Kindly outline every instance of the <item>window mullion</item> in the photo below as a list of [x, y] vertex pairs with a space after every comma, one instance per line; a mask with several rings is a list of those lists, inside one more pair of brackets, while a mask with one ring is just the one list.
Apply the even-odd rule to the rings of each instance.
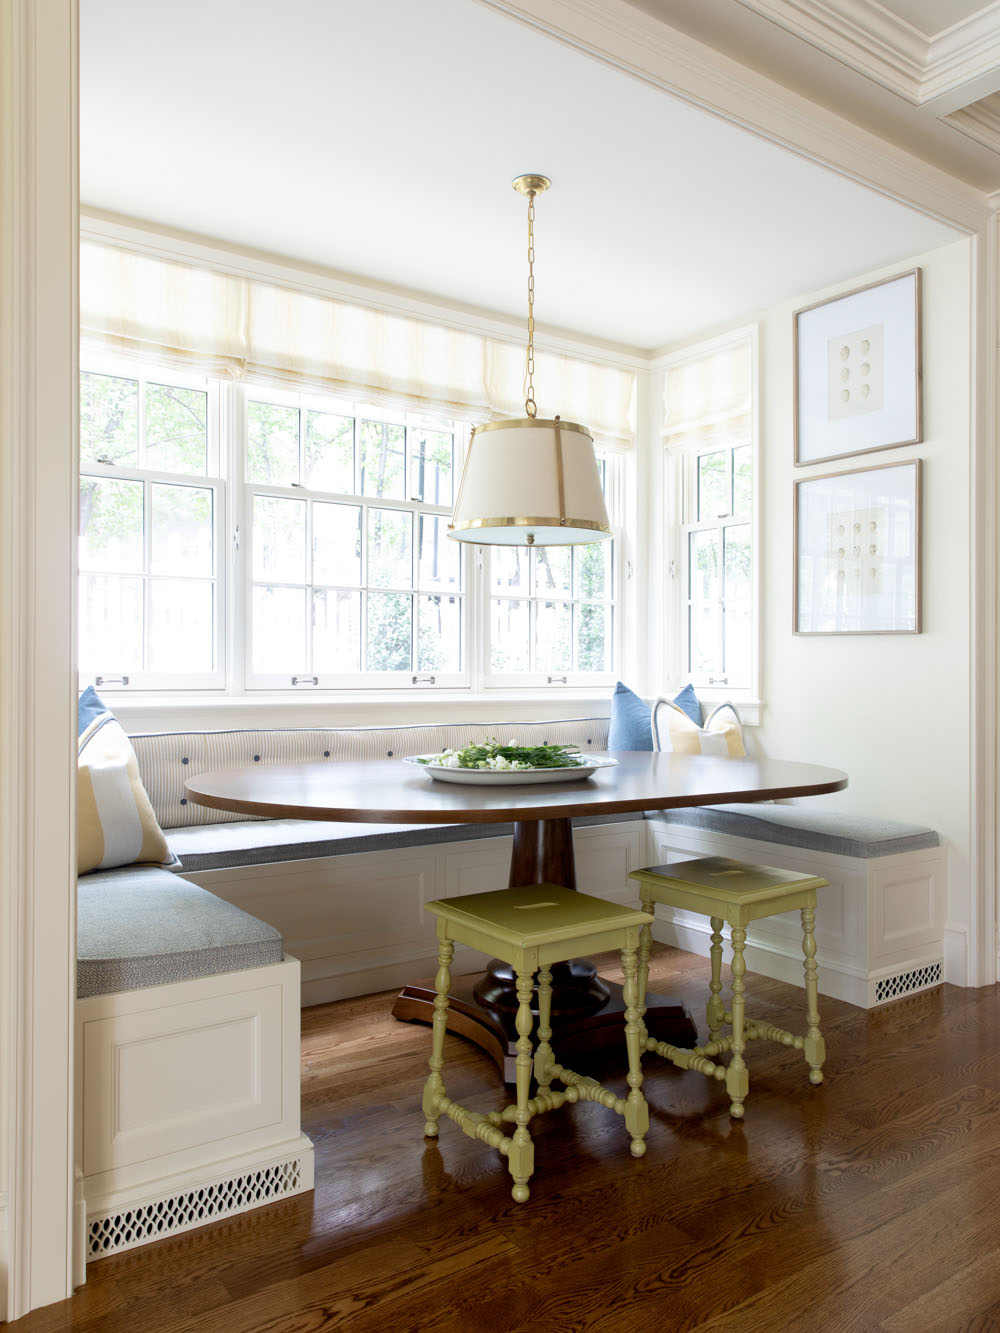
[[143, 634], [142, 670], [148, 673], [151, 669], [151, 650], [152, 602], [152, 534], [153, 518], [152, 495], [152, 480], [146, 479], [143, 483]]

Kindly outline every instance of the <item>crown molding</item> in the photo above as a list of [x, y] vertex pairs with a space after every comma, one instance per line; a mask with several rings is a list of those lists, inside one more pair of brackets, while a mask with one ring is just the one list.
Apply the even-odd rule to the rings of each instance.
[[919, 107], [956, 93], [976, 81], [992, 75], [1000, 61], [1000, 3], [996, 2], [939, 32], [929, 36], [882, 6], [875, 0], [769, 0], [738, 0], [744, 7], [768, 19]]
[[621, 0], [478, 0], [487, 7], [496, 10], [655, 87], [890, 197], [967, 231], [980, 231], [990, 213], [983, 193], [946, 172], [724, 54]]
[[991, 97], [959, 109], [944, 117], [944, 121], [969, 137], [1000, 155], [1000, 97]]
[[738, 0], [744, 7], [773, 22], [828, 55], [833, 56], [865, 76], [873, 79], [914, 104], [920, 104], [922, 84], [930, 56], [930, 40], [925, 35], [872, 0], [840, 0], [836, 6], [827, 0]]

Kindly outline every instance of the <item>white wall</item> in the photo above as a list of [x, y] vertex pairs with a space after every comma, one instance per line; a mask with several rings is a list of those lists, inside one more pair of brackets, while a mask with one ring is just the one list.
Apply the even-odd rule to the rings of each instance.
[[[760, 748], [767, 755], [833, 765], [849, 773], [848, 790], [819, 800], [833, 807], [935, 827], [949, 851], [948, 980], [964, 984], [965, 937], [969, 923], [970, 715], [971, 624], [970, 615], [970, 333], [971, 323], [970, 244], [962, 241], [877, 273], [867, 274], [768, 311], [763, 318], [761, 467], [762, 661]], [[923, 272], [924, 443], [804, 468], [793, 467], [792, 316], [795, 309], [918, 265]], [[792, 480], [909, 458], [923, 459], [923, 631], [920, 635], [828, 636], [805, 637], [792, 634]]]

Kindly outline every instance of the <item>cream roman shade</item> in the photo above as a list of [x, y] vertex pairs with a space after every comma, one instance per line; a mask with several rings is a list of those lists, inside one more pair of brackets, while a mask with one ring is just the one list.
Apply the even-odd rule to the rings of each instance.
[[711, 444], [716, 437], [724, 435], [730, 439], [742, 433], [750, 436], [752, 424], [753, 386], [752, 341], [744, 335], [738, 342], [679, 361], [667, 367], [664, 381], [663, 434], [668, 447], [675, 449]]
[[[86, 240], [81, 247], [81, 334], [115, 349], [198, 367], [210, 373], [268, 381], [293, 388], [331, 390], [377, 401], [389, 399], [415, 408], [430, 407], [475, 420], [523, 415], [524, 348], [514, 343], [267, 282]], [[602, 445], [620, 450], [632, 447], [636, 372], [537, 350], [535, 375], [546, 411], [588, 425]]]

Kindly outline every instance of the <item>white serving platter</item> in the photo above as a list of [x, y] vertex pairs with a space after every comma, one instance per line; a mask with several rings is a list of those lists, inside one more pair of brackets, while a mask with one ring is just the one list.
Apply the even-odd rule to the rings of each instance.
[[586, 755], [581, 756], [581, 763], [564, 767], [522, 770], [499, 770], [447, 767], [421, 762], [437, 755], [415, 755], [402, 758], [402, 762], [413, 765], [433, 779], [449, 782], [472, 785], [522, 785], [552, 783], [585, 779], [599, 769], [616, 766], [618, 761], [609, 757]]

